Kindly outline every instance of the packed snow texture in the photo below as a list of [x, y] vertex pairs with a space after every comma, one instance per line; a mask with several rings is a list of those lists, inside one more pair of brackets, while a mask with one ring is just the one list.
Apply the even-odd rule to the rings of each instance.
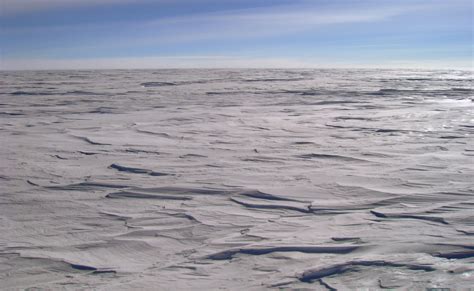
[[49, 289], [154, 290], [209, 290], [222, 288], [234, 290], [297, 289], [319, 290], [465, 288], [474, 286], [474, 112], [472, 71], [358, 70], [118, 70], [114, 71], [50, 71], [1, 73], [0, 90], [0, 287], [7, 290], [33, 287]]

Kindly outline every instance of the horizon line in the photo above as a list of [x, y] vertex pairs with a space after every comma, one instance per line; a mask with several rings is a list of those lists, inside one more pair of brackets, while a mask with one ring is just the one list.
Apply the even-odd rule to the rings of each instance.
[[79, 68], [76, 69], [72, 68], [40, 68], [30, 69], [26, 68], [10, 69], [4, 69], [0, 68], [0, 72], [16, 72], [29, 71], [33, 72], [38, 71], [130, 71], [139, 70], [143, 71], [150, 70], [384, 70], [388, 71], [395, 70], [417, 70], [440, 71], [446, 70], [459, 71], [474, 71], [474, 67], [448, 67], [444, 68], [438, 67], [383, 67], [369, 66], [353, 67], [347, 66], [349, 67], [160, 67], [152, 68], [148, 67], [140, 68]]

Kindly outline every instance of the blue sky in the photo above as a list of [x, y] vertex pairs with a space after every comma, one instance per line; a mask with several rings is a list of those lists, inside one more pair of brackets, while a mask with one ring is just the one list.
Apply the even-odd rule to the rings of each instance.
[[217, 0], [0, 0], [0, 69], [164, 68], [177, 67], [347, 67], [473, 68], [473, 4], [468, 0]]

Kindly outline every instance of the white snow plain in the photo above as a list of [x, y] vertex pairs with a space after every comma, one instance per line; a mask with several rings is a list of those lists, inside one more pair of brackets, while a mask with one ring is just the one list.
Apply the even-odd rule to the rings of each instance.
[[6, 290], [30, 289], [171, 290], [260, 290], [264, 289], [355, 290], [449, 288], [458, 290], [474, 286], [474, 142], [473, 72], [459, 71], [374, 70], [309, 70], [141, 70], [2, 72], [0, 84], [0, 288]]

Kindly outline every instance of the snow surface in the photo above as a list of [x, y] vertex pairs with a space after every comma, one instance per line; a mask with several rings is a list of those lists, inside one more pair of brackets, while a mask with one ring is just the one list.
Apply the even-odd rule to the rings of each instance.
[[30, 288], [58, 289], [143, 290], [210, 290], [222, 288], [231, 290], [294, 289], [320, 290], [460, 288], [474, 287], [474, 145], [472, 135], [474, 131], [472, 72], [456, 71], [374, 70], [118, 70], [114, 71], [49, 71], [0, 73], [0, 288], [7, 290]]

